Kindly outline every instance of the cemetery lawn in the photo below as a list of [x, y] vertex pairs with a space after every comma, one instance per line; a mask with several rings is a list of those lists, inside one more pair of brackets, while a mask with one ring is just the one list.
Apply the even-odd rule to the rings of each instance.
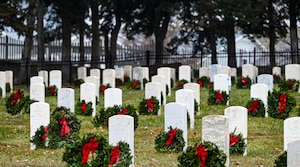
[[[0, 98], [0, 167], [29, 166], [53, 167], [66, 166], [62, 159], [64, 149], [49, 150], [51, 149], [30, 150], [29, 138], [30, 132], [30, 127], [29, 114], [20, 114], [12, 116], [6, 112], [5, 103], [5, 99]], [[270, 117], [266, 118], [248, 117], [248, 156], [236, 155], [230, 155], [230, 166], [248, 166], [253, 167], [274, 166], [274, 160], [283, 153], [283, 120], [275, 119]], [[162, 115], [156, 116], [151, 116], [143, 115], [139, 116], [139, 125], [135, 132], [135, 153], [135, 167], [172, 167], [178, 165], [177, 158], [179, 154], [172, 154], [156, 153], [154, 141], [156, 137], [164, 128], [163, 107], [162, 109]], [[207, 105], [208, 93], [208, 89], [201, 87], [201, 94], [200, 115], [195, 115], [195, 130], [188, 129], [188, 144], [193, 145], [201, 141], [201, 131], [202, 117], [209, 115], [224, 115], [224, 109], [229, 106], [211, 106]], [[250, 99], [250, 89], [237, 89], [233, 86], [230, 96], [230, 106], [245, 106]], [[144, 91], [136, 90], [130, 90], [124, 87], [120, 87], [123, 91], [123, 105], [130, 104], [138, 108], [139, 103], [144, 97]], [[107, 129], [101, 128], [95, 128], [91, 122], [92, 117], [77, 116], [82, 121], [80, 134], [82, 135], [89, 132], [101, 134], [108, 139], [108, 133]], [[290, 114], [290, 117], [298, 115], [300, 100], [300, 93], [289, 93], [297, 100], [297, 105]], [[46, 97], [46, 102], [50, 104], [50, 112], [55, 109], [57, 102], [56, 97]], [[175, 91], [173, 88], [171, 97], [167, 97], [167, 102], [175, 102]], [[75, 99], [79, 99], [79, 90], [75, 88]], [[103, 107], [103, 95], [100, 95], [100, 107]], [[15, 89], [20, 88], [24, 88], [28, 96], [28, 88], [24, 87], [16, 86]], [[100, 110], [99, 106], [96, 110]]]

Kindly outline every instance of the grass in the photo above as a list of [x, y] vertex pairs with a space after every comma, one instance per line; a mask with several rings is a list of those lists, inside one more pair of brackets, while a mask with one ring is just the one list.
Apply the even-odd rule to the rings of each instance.
[[[32, 166], [50, 167], [67, 166], [62, 160], [63, 149], [51, 150], [47, 149], [43, 150], [30, 150], [29, 137], [30, 128], [29, 123], [29, 114], [21, 114], [12, 116], [6, 112], [5, 103], [5, 99], [0, 99], [0, 167], [11, 166]], [[267, 118], [248, 117], [248, 155], [244, 156], [230, 155], [230, 166], [249, 166], [253, 167], [258, 166], [263, 167], [274, 166], [274, 161], [279, 155], [283, 153], [283, 120]], [[177, 156], [180, 154], [169, 154], [157, 153], [154, 148], [154, 141], [156, 136], [163, 130], [164, 126], [163, 114], [159, 116], [139, 116], [139, 126], [135, 131], [135, 167], [168, 167], [177, 166]], [[200, 115], [195, 117], [195, 130], [188, 130], [188, 138], [189, 146], [201, 141], [201, 127], [202, 117], [209, 115], [223, 115], [224, 109], [228, 106], [211, 106], [207, 105], [208, 89], [201, 89]], [[233, 86], [230, 96], [230, 106], [245, 106], [250, 97], [250, 90], [237, 89]], [[123, 91], [123, 104], [130, 104], [138, 107], [139, 103], [144, 97], [144, 91], [134, 90], [129, 90], [124, 87], [120, 87]], [[77, 116], [82, 122], [81, 135], [88, 132], [99, 133], [108, 138], [108, 133], [107, 129], [99, 128], [95, 128], [91, 122], [91, 117]], [[50, 104], [52, 112], [56, 106], [57, 101], [56, 97], [46, 97], [46, 102]], [[167, 97], [167, 102], [171, 102], [175, 101], [175, 90], [172, 90], [172, 96]], [[295, 97], [298, 105], [300, 100], [299, 94], [295, 92], [290, 94]], [[291, 116], [297, 116], [298, 106], [291, 111]], [[76, 99], [79, 99], [79, 90], [75, 89]], [[100, 97], [100, 106], [103, 106], [103, 94]], [[24, 89], [28, 95], [28, 89], [24, 87], [18, 87]], [[98, 106], [97, 110], [101, 109]], [[164, 109], [162, 107], [162, 114]]]

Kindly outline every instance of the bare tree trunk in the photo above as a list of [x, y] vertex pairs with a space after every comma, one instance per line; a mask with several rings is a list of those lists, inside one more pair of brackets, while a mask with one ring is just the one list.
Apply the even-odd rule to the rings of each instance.
[[100, 41], [99, 24], [99, 8], [98, 10], [99, 4], [97, 3], [93, 3], [91, 7], [92, 15], [92, 49], [92, 67], [95, 68], [97, 67], [99, 63], [100, 53]]
[[67, 82], [71, 84], [72, 83], [71, 78], [72, 78], [70, 70], [71, 68], [71, 58], [70, 60], [71, 54], [71, 23], [69, 19], [69, 18], [64, 15], [62, 15], [62, 35], [63, 33], [62, 40], [62, 58], [63, 64], [62, 68], [63, 78], [63, 83], [67, 83]]
[[37, 23], [38, 41], [38, 59], [40, 63], [40, 67], [39, 65], [38, 70], [42, 69], [43, 65], [44, 61], [45, 63], [45, 59], [44, 55], [45, 53], [44, 36], [44, 18], [43, 20], [44, 12], [43, 8], [44, 6], [44, 0], [37, 0]]
[[234, 25], [234, 21], [232, 16], [230, 16], [226, 18], [226, 28], [227, 34], [226, 32], [227, 46], [228, 62], [228, 66], [231, 67], [237, 67], [236, 54], [235, 36]]
[[209, 33], [210, 47], [212, 56], [211, 59], [212, 64], [218, 64], [217, 57], [216, 41], [216, 38], [215, 33], [212, 27], [210, 31], [209, 29]]
[[294, 0], [289, 0], [289, 6], [290, 24], [290, 35], [291, 45], [291, 49], [292, 55], [291, 53], [292, 58], [292, 62], [295, 63], [299, 63], [298, 56], [298, 44], [297, 27], [297, 22], [296, 17], [297, 19], [296, 8], [296, 4], [294, 4]]
[[269, 35], [268, 33], [270, 42], [269, 44], [270, 58], [270, 67], [274, 67], [276, 65], [275, 60], [275, 43], [276, 41], [275, 28], [273, 24], [274, 20], [273, 19], [274, 8], [273, 7], [273, 2], [271, 1], [269, 1], [268, 5], [268, 9], [269, 9], [267, 13], [268, 14], [269, 22], [270, 23], [269, 26]]
[[108, 68], [113, 68], [113, 67], [115, 64], [116, 57], [117, 43], [117, 39], [119, 32], [119, 31], [121, 27], [121, 15], [120, 17], [117, 13], [115, 18], [116, 20], [116, 24], [111, 33], [110, 50], [111, 62]]

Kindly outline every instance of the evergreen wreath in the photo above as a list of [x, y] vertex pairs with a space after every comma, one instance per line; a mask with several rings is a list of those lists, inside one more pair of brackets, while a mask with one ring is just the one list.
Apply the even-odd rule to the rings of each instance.
[[6, 93], [9, 93], [11, 90], [11, 86], [9, 82], [6, 82], [5, 89], [6, 89]]
[[82, 115], [85, 116], [91, 116], [93, 112], [92, 103], [93, 102], [88, 102], [87, 104], [85, 100], [80, 101], [82, 102], [79, 101], [77, 102], [75, 110], [76, 114]]
[[176, 87], [177, 91], [179, 89], [183, 89], [183, 85], [187, 83], [188, 83], [188, 81], [184, 79], [177, 81]]
[[128, 167], [132, 162], [133, 155], [132, 157], [131, 152], [131, 151], [128, 143], [121, 141], [119, 142], [118, 142], [116, 146], [111, 146], [110, 161], [108, 165], [110, 167]]
[[229, 98], [229, 95], [225, 92], [227, 91], [222, 91], [222, 92], [219, 90], [215, 91], [211, 90], [209, 91], [208, 104], [211, 105], [226, 105]]
[[142, 100], [139, 105], [139, 114], [142, 115], [157, 115], [158, 112], [160, 108], [159, 102], [157, 98], [153, 96], [151, 98], [145, 99]]
[[106, 138], [101, 135], [93, 134], [89, 133], [84, 135], [82, 139], [78, 137], [74, 138], [73, 140], [69, 140], [68, 144], [65, 145], [65, 148], [62, 159], [65, 162], [70, 166], [82, 166], [89, 167], [102, 166], [100, 167], [108, 166], [110, 158], [111, 148], [108, 143], [106, 139]]
[[299, 87], [299, 81], [297, 81], [294, 79], [289, 79], [287, 80], [281, 80], [279, 84], [278, 85], [279, 89], [280, 87], [280, 91], [292, 91], [297, 92]]
[[48, 130], [48, 134], [49, 144], [48, 145], [50, 149], [62, 148], [66, 143], [69, 139], [70, 140], [78, 135], [81, 127], [81, 123], [75, 115], [74, 113], [70, 112], [70, 109], [63, 107], [57, 107], [51, 114], [50, 123], [48, 126], [49, 132]]
[[238, 89], [250, 89], [252, 83], [251, 79], [247, 76], [248, 77], [239, 77], [237, 80], [236, 85]]
[[178, 156], [179, 167], [199, 167], [201, 164], [201, 167], [225, 167], [226, 159], [226, 154], [221, 150], [213, 143], [208, 141], [204, 141], [199, 144], [195, 144], [195, 146], [188, 146], [185, 152], [184, 152]]
[[7, 98], [6, 99], [5, 105], [8, 113], [15, 115], [21, 112], [24, 107], [25, 112], [29, 112], [29, 105], [34, 101], [30, 100], [29, 96], [25, 96], [24, 94], [24, 90], [23, 89], [19, 89], [16, 91]]
[[145, 78], [143, 78], [143, 87], [145, 87], [146, 83], [150, 82]]
[[82, 79], [75, 79], [73, 82], [74, 86], [78, 86], [76, 87], [80, 88], [80, 85], [84, 83], [84, 80]]
[[270, 117], [282, 119], [285, 119], [289, 117], [289, 114], [292, 109], [296, 106], [296, 102], [295, 98], [291, 96], [286, 92], [273, 90], [272, 94], [269, 96], [268, 97], [268, 112], [270, 115]]
[[287, 167], [287, 151], [283, 151], [285, 152], [283, 153], [276, 158], [278, 159], [275, 159], [274, 164], [275, 164], [274, 167]]
[[58, 90], [56, 86], [57, 85], [52, 85], [48, 87], [46, 87], [46, 96], [57, 96], [57, 92]]
[[260, 117], [265, 117], [265, 106], [261, 99], [256, 98], [252, 98], [251, 100], [247, 102], [246, 107], [248, 110], [248, 115]]
[[114, 105], [113, 107], [109, 107], [105, 109], [103, 108], [99, 111], [93, 119], [92, 122], [93, 123], [95, 127], [108, 127], [108, 120], [111, 116], [119, 114], [132, 116], [134, 119], [134, 128], [135, 130], [138, 126], [138, 116], [136, 112], [136, 108], [134, 106], [130, 105], [123, 105], [125, 106], [119, 105]]
[[117, 78], [115, 79], [116, 87], [121, 87], [119, 86], [123, 85], [123, 81], [119, 78]]
[[132, 81], [130, 87], [131, 85], [131, 89], [138, 90], [142, 89], [141, 88], [141, 82], [137, 80], [134, 80]]
[[206, 76], [203, 76], [197, 79], [197, 83], [199, 84], [201, 88], [203, 87], [208, 88], [208, 87], [210, 83], [210, 79]]
[[231, 131], [229, 138], [230, 138], [229, 142], [231, 143], [229, 143], [230, 149], [230, 154], [236, 154], [238, 155], [243, 154], [246, 148], [246, 146], [245, 139], [241, 133], [240, 132], [237, 136], [235, 133], [235, 129], [232, 133]]
[[40, 126], [40, 128], [36, 131], [34, 136], [32, 136], [32, 138], [30, 140], [31, 143], [35, 144], [36, 149], [43, 149], [47, 148], [46, 142], [47, 144], [48, 140], [48, 126]]
[[273, 75], [273, 83], [276, 84], [280, 83], [282, 80], [281, 76], [279, 75]]
[[110, 84], [105, 84], [107, 85], [101, 85], [100, 88], [100, 93], [103, 94], [104, 94], [104, 92], [107, 88], [111, 88]]
[[155, 148], [157, 152], [168, 153], [177, 153], [182, 152], [185, 145], [185, 142], [183, 136], [183, 131], [180, 129], [175, 128], [174, 130], [170, 125], [169, 130], [170, 131], [166, 132], [164, 131], [157, 135], [155, 141]]

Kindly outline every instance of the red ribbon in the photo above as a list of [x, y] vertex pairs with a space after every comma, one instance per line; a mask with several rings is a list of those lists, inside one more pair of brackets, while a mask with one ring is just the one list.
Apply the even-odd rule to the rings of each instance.
[[282, 113], [280, 112], [283, 112], [286, 108], [286, 95], [285, 94], [281, 94], [279, 98], [279, 106], [277, 114], [278, 114], [278, 115]]
[[148, 109], [148, 111], [147, 109], [148, 113], [155, 111], [154, 110], [154, 108], [153, 101], [154, 103], [153, 99], [147, 99], [146, 105]]
[[44, 140], [44, 142], [47, 138], [47, 134], [49, 129], [46, 125], [44, 128], [44, 134], [42, 136], [42, 140]]
[[178, 81], [177, 86], [178, 88], [182, 88], [183, 86], [183, 84], [179, 82]]
[[242, 81], [242, 85], [246, 85], [247, 83], [247, 78], [242, 78], [241, 83]]
[[119, 114], [126, 115], [128, 111], [128, 109], [127, 108], [123, 108], [121, 112], [117, 113]]
[[21, 95], [19, 91], [16, 91], [13, 96], [13, 100], [12, 100], [11, 104], [14, 105], [21, 99]]
[[121, 152], [118, 146], [114, 146], [111, 154], [111, 160], [109, 164], [109, 167], [111, 167], [116, 163], [120, 161], [120, 152]]
[[239, 142], [239, 140], [238, 136], [233, 136], [230, 132], [230, 146], [234, 146], [235, 144]]
[[168, 139], [166, 143], [166, 147], [169, 147], [173, 142], [175, 136], [177, 132], [177, 129], [174, 129], [170, 130], [170, 131], [168, 135]]
[[199, 80], [198, 83], [200, 86], [201, 87], [203, 87], [203, 81], [201, 80]]
[[101, 93], [104, 94], [104, 92], [108, 87], [109, 86], [103, 85], [101, 89]]
[[221, 91], [217, 91], [215, 95], [215, 102], [218, 103], [223, 102], [225, 100], [223, 96], [220, 92]]
[[289, 89], [292, 89], [294, 85], [294, 82], [293, 81], [289, 81]]
[[95, 152], [98, 147], [98, 143], [96, 139], [94, 138], [90, 138], [89, 142], [85, 143], [82, 149], [82, 160], [81, 164], [83, 165], [84, 164], [88, 161], [89, 153], [91, 152], [92, 154], [95, 153]]
[[248, 112], [253, 112], [251, 113], [256, 114], [257, 110], [258, 112], [259, 106], [259, 101], [258, 100], [254, 100], [253, 102], [252, 100], [252, 103], [249, 109], [248, 108]]
[[84, 101], [81, 106], [81, 110], [82, 112], [86, 112], [87, 105]]
[[50, 95], [54, 95], [56, 87], [55, 85], [54, 85], [50, 87], [49, 95], [50, 93]]
[[210, 84], [209, 87], [209, 89], [213, 89], [213, 84]]
[[138, 81], [134, 81], [132, 84], [132, 89], [133, 89], [138, 85]]
[[64, 116], [59, 123], [60, 124], [62, 125], [60, 136], [68, 136], [70, 133], [70, 128], [69, 127], [70, 123], [66, 121], [66, 119]]
[[196, 149], [196, 155], [199, 161], [201, 161], [200, 167], [205, 167], [206, 161], [207, 155], [208, 157], [208, 152], [206, 150], [205, 146], [204, 146], [200, 144], [199, 144]]

